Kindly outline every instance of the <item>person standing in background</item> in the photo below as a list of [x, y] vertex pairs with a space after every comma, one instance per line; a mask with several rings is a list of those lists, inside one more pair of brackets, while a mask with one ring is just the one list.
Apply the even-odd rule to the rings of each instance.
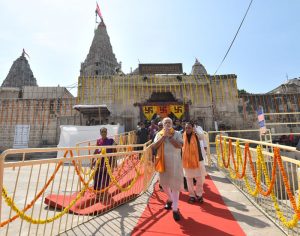
[[151, 120], [151, 124], [148, 129], [149, 135], [151, 140], [153, 140], [155, 136], [155, 135], [158, 130], [159, 129], [157, 125], [156, 125], [154, 120]]
[[[94, 190], [100, 190], [105, 188], [109, 185], [110, 181], [110, 179], [109, 175], [107, 171], [107, 168], [105, 164], [104, 158], [101, 158], [101, 161], [96, 171], [94, 178]], [[100, 132], [101, 138], [97, 139], [96, 146], [107, 146], [116, 145], [115, 141], [111, 138], [107, 138], [107, 128], [104, 127], [100, 129]], [[106, 153], [110, 153], [115, 152], [115, 149], [106, 149], [105, 151]], [[113, 159], [111, 156], [109, 159], [109, 163], [112, 168], [113, 165]], [[101, 152], [101, 148], [95, 150], [94, 154], [100, 154]], [[92, 164], [95, 165], [96, 161], [95, 159]]]
[[204, 132], [203, 128], [200, 125], [194, 124], [194, 130], [198, 137], [200, 143], [201, 151], [203, 158], [206, 164], [208, 163], [206, 154], [207, 150], [207, 143], [205, 139]]
[[[137, 131], [136, 136], [137, 134], [137, 144], [145, 144], [149, 139], [149, 134], [148, 130], [145, 126], [144, 122], [140, 122], [140, 127]], [[138, 150], [142, 150], [143, 148], [144, 147], [139, 147]]]

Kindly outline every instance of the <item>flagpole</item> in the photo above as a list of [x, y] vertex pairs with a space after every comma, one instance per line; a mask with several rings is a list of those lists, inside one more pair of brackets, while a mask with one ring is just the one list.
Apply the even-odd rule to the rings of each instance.
[[97, 29], [97, 11], [95, 9], [95, 32]]
[[97, 25], [97, 11], [95, 9], [95, 22]]

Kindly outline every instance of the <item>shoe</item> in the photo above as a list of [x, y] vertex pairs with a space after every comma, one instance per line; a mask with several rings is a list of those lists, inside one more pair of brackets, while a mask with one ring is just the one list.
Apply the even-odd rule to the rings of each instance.
[[202, 196], [201, 197], [197, 197], [197, 201], [201, 204], [205, 201], [204, 200]]
[[175, 221], [179, 221], [180, 219], [180, 214], [178, 209], [177, 211], [173, 211], [173, 217]]
[[164, 205], [164, 209], [168, 210], [172, 209], [172, 202], [171, 201], [167, 201], [165, 207]]
[[188, 201], [190, 203], [195, 203], [196, 200], [195, 197], [190, 197]]

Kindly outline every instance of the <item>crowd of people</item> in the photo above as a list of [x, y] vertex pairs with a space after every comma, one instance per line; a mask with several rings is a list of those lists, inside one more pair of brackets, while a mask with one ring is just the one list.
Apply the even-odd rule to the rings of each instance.
[[[189, 203], [203, 203], [203, 186], [206, 174], [204, 162], [206, 154], [206, 144], [202, 128], [193, 122], [189, 121], [182, 122], [175, 119], [174, 124], [171, 118], [168, 117], [158, 122], [152, 121], [148, 126], [143, 122], [139, 122], [137, 132], [137, 144], [143, 144], [150, 140], [153, 141], [152, 149], [155, 156], [155, 168], [159, 175], [159, 180], [161, 188], [167, 195], [168, 199], [164, 207], [167, 210], [173, 210], [173, 217], [176, 221], [180, 220], [180, 213], [178, 207], [180, 191], [184, 189], [189, 193]], [[103, 198], [104, 194], [99, 191], [109, 186], [110, 180], [103, 158], [100, 161], [94, 179], [94, 189], [99, 192], [99, 198]], [[116, 144], [114, 140], [107, 137], [107, 129], [104, 127], [100, 129], [100, 137], [97, 141], [96, 146], [110, 146]], [[110, 153], [115, 151], [115, 149], [107, 149], [105, 153]], [[95, 154], [101, 154], [101, 149], [96, 149]], [[114, 166], [113, 159], [110, 159], [110, 165]]]
[[178, 208], [179, 196], [180, 191], [183, 189], [189, 193], [189, 203], [193, 204], [197, 202], [202, 203], [204, 202], [203, 195], [203, 186], [206, 174], [204, 160], [206, 153], [206, 144], [202, 127], [190, 121], [181, 122], [180, 120], [175, 120], [173, 125], [172, 119], [167, 117], [157, 123], [153, 120], [147, 128], [144, 122], [140, 122], [138, 125], [137, 134], [137, 143], [142, 144], [149, 140], [153, 140], [153, 152], [155, 156], [155, 168], [157, 172], [159, 172], [160, 185], [162, 189], [167, 195], [168, 199], [164, 207], [167, 210], [173, 210], [173, 217], [176, 221], [180, 220], [180, 213]]

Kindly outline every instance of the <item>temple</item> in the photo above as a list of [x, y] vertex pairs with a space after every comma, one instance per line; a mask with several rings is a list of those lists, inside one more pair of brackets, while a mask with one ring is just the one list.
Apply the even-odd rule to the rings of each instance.
[[[119, 124], [124, 126], [126, 131], [134, 130], [139, 121], [151, 120], [168, 116], [174, 119], [193, 120], [202, 125], [205, 130], [215, 130], [221, 126], [230, 129], [253, 129], [258, 128], [256, 109], [262, 106], [266, 112], [276, 112], [299, 111], [299, 79], [295, 78], [265, 94], [252, 94], [237, 88], [237, 77], [234, 73], [230, 74], [212, 75], [206, 70], [204, 65], [196, 58], [190, 74], [184, 73], [182, 63], [178, 62], [163, 63], [155, 62], [148, 64], [138, 64], [133, 72], [126, 74], [122, 71], [121, 64], [117, 62], [109, 37], [107, 28], [102, 19], [94, 32], [94, 36], [87, 56], [81, 64], [78, 80], [78, 89], [75, 98], [65, 87], [39, 87], [24, 52], [12, 65], [0, 88], [0, 137], [1, 149], [12, 147], [33, 147], [57, 145], [59, 138], [61, 125], [84, 125]], [[279, 117], [275, 119], [286, 119], [286, 117]], [[278, 132], [281, 128], [275, 127]], [[293, 121], [293, 117], [288, 118]]]

